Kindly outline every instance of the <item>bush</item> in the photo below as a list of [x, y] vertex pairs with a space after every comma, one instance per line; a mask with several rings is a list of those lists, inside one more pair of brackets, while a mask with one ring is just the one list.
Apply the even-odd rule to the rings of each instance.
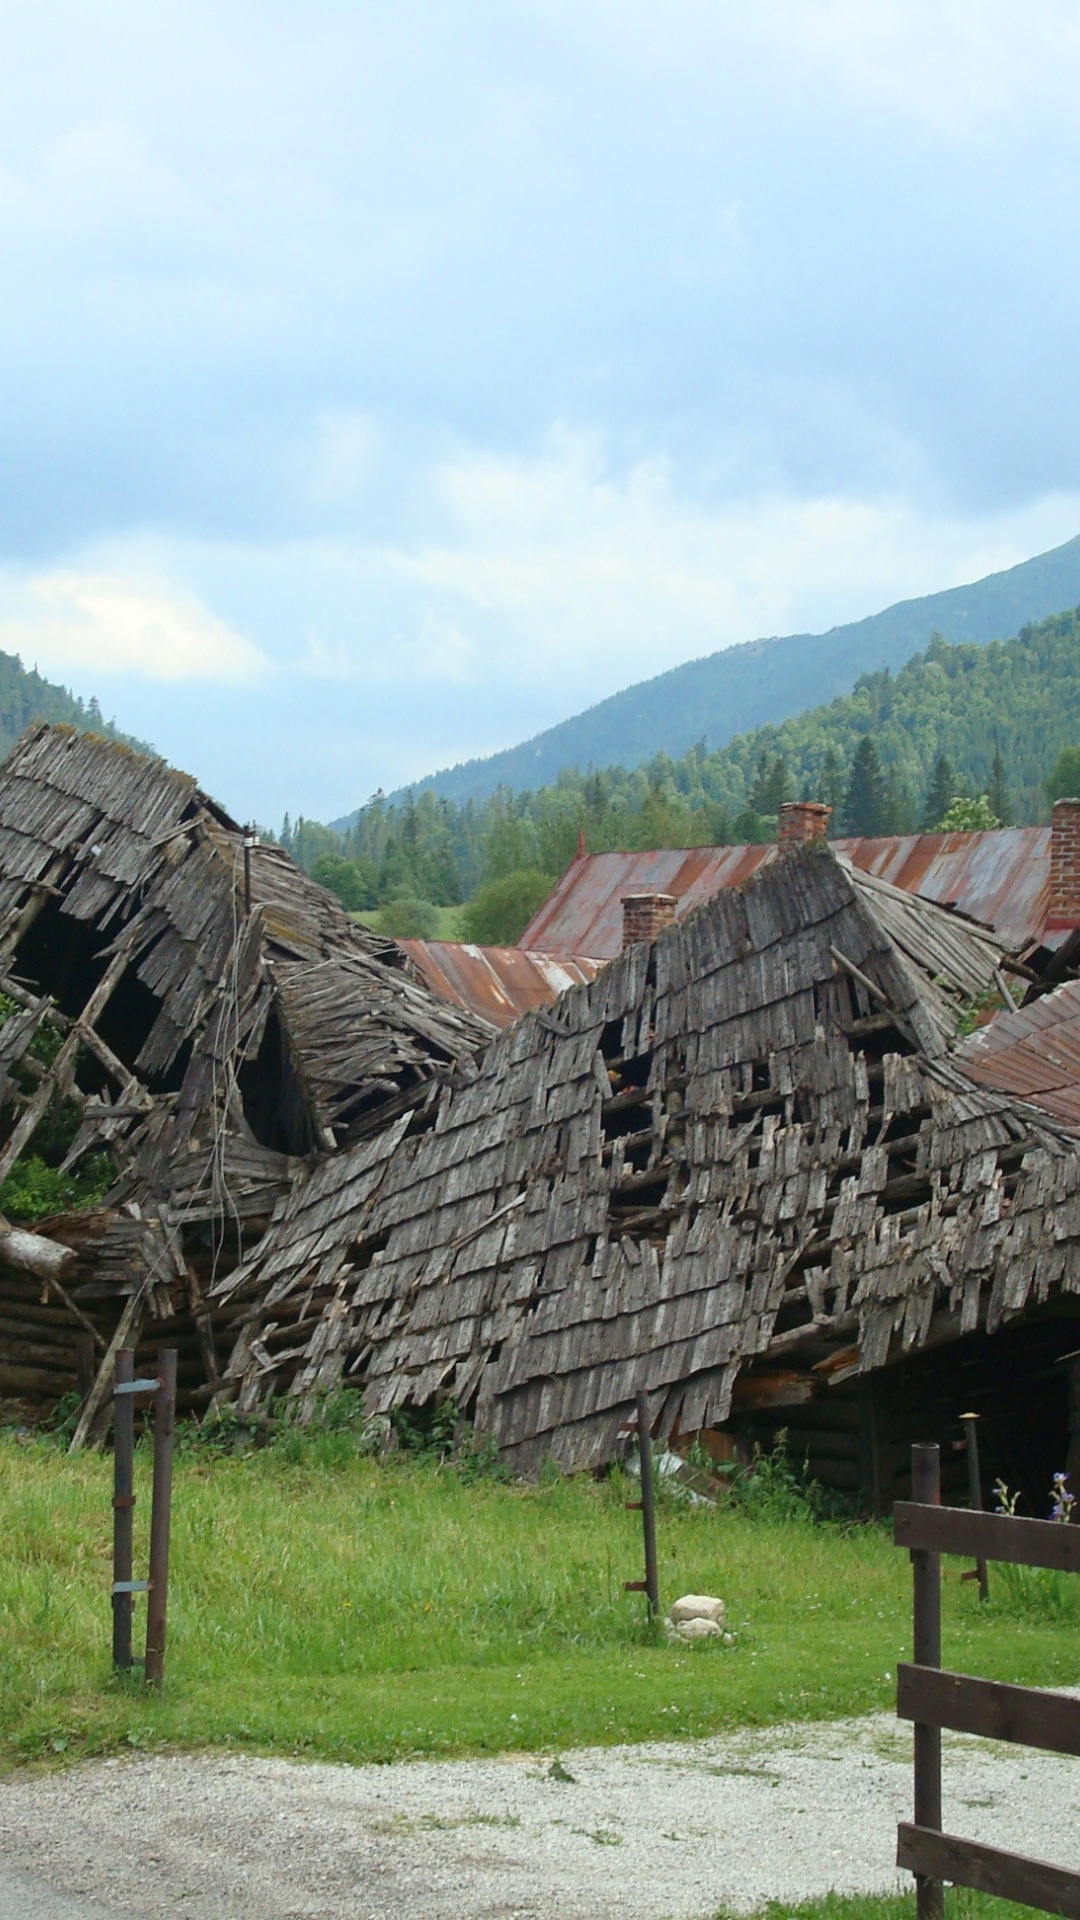
[[460, 918], [463, 940], [482, 945], [511, 945], [516, 941], [535, 913], [549, 895], [553, 882], [550, 876], [536, 869], [520, 869], [501, 878], [487, 882], [463, 908]]
[[0, 1189], [0, 1211], [10, 1219], [22, 1223], [30, 1223], [61, 1212], [100, 1204], [115, 1179], [115, 1168], [107, 1151], [86, 1156], [75, 1171], [63, 1174], [36, 1154], [19, 1159]]
[[957, 795], [952, 800], [948, 808], [937, 824], [936, 830], [943, 832], [966, 832], [991, 830], [999, 828], [1002, 822], [991, 810], [987, 796], [983, 795], [973, 798]]
[[390, 901], [381, 908], [376, 921], [376, 930], [390, 938], [430, 940], [436, 938], [439, 921], [437, 908], [430, 902], [418, 897], [405, 897]]
[[376, 905], [376, 881], [374, 871], [369, 862], [350, 859], [340, 854], [328, 851], [319, 855], [311, 869], [311, 876], [316, 882], [335, 895], [348, 911], [358, 911], [369, 909]]

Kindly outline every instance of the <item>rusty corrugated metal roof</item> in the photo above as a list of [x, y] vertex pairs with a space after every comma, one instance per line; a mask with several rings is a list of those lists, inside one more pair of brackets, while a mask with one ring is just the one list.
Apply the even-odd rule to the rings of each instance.
[[1012, 1013], [1003, 1013], [968, 1038], [956, 1054], [957, 1064], [974, 1083], [1028, 1100], [1071, 1129], [1080, 1129], [1080, 982], [1071, 982]]
[[495, 1028], [505, 1028], [526, 1011], [552, 1004], [569, 986], [591, 982], [605, 963], [580, 956], [565, 958], [525, 951], [518, 947], [491, 947], [435, 941], [403, 940], [397, 943], [407, 954], [427, 986], [443, 1000], [476, 1013]]
[[[1049, 875], [1050, 827], [1029, 827], [973, 833], [924, 834], [876, 839], [858, 838], [831, 842], [860, 868], [885, 879], [902, 890], [950, 906], [995, 929], [1009, 950], [1025, 949], [1041, 936], [1046, 915]], [[635, 891], [663, 891], [675, 896], [677, 919], [721, 890], [741, 884], [778, 852], [772, 845], [586, 854], [576, 857], [525, 930], [519, 945], [533, 952], [589, 954], [608, 960], [620, 952], [622, 939], [622, 894]]]

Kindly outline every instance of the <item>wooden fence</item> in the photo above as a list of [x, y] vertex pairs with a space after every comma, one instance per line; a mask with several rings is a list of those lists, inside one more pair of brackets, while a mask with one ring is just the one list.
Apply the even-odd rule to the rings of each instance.
[[1080, 1527], [941, 1506], [939, 1448], [925, 1444], [912, 1449], [912, 1501], [894, 1507], [895, 1543], [912, 1551], [915, 1662], [898, 1667], [898, 1716], [914, 1721], [914, 1821], [898, 1827], [897, 1865], [916, 1875], [918, 1920], [941, 1920], [944, 1880], [1080, 1920], [1080, 1873], [942, 1832], [941, 1728], [1009, 1741], [1061, 1753], [1080, 1755], [1080, 1702], [1059, 1694], [954, 1673], [941, 1668], [941, 1553], [1080, 1573]]

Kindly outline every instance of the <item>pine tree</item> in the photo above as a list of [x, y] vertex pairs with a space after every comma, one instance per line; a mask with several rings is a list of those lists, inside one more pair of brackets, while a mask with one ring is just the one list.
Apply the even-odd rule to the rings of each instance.
[[830, 833], [837, 830], [843, 803], [844, 789], [843, 776], [839, 760], [834, 747], [830, 744], [823, 760], [819, 784], [821, 800], [832, 809], [832, 818], [830, 824]]
[[877, 748], [871, 736], [865, 735], [860, 742], [853, 757], [850, 776], [842, 810], [844, 828], [847, 834], [876, 837], [888, 832], [888, 794]]
[[781, 806], [792, 798], [792, 783], [783, 754], [778, 752], [772, 759], [763, 751], [759, 759], [756, 777], [748, 798], [748, 808], [760, 815], [777, 815]]
[[940, 753], [936, 760], [926, 796], [923, 813], [923, 830], [931, 832], [938, 830], [940, 822], [947, 812], [956, 792], [956, 779], [950, 764], [944, 753]]
[[995, 734], [995, 752], [992, 764], [990, 787], [987, 797], [991, 811], [997, 818], [1001, 825], [1009, 825], [1011, 818], [1011, 808], [1006, 782], [1005, 767], [1000, 748], [1000, 738]]

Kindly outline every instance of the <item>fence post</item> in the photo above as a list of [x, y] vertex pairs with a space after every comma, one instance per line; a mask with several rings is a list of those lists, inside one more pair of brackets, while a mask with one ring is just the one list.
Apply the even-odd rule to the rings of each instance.
[[154, 1450], [145, 1677], [148, 1684], [160, 1685], [163, 1679], [165, 1651], [173, 1457], [176, 1399], [177, 1353], [175, 1349], [159, 1349], [157, 1373], [158, 1382], [154, 1404]]
[[655, 1495], [648, 1395], [641, 1391], [637, 1396], [637, 1412], [645, 1561], [645, 1587], [650, 1614], [656, 1616], [659, 1611], [659, 1599], [655, 1509]]
[[[941, 1591], [940, 1554], [916, 1548], [911, 1553], [913, 1573], [913, 1652], [916, 1665], [941, 1667]], [[914, 1819], [916, 1826], [940, 1832], [942, 1823], [941, 1728], [916, 1722], [914, 1728]], [[912, 1449], [912, 1499], [919, 1504], [940, 1505], [940, 1454], [937, 1444], [915, 1444]], [[916, 1876], [917, 1920], [943, 1920], [943, 1889], [941, 1881], [921, 1875]]]
[[[132, 1616], [133, 1512], [135, 1501], [133, 1486], [134, 1447], [134, 1396], [130, 1393], [114, 1394], [113, 1592], [112, 1597], [113, 1619], [112, 1657], [114, 1669], [129, 1670], [132, 1664]], [[130, 1383], [134, 1377], [134, 1351], [120, 1348], [115, 1357], [115, 1385]]]
[[[965, 1432], [969, 1487], [969, 1501], [973, 1510], [983, 1510], [981, 1478], [977, 1432], [978, 1415], [972, 1411], [960, 1416]], [[979, 1557], [975, 1565], [974, 1575], [968, 1573], [961, 1575], [963, 1579], [978, 1578], [980, 1600], [985, 1603], [989, 1597], [987, 1562]]]
[[642, 1511], [645, 1561], [645, 1580], [623, 1582], [625, 1591], [645, 1591], [650, 1615], [654, 1617], [659, 1613], [659, 1596], [655, 1514], [655, 1490], [653, 1474], [650, 1423], [647, 1392], [639, 1392], [636, 1397], [637, 1429], [642, 1499], [625, 1503], [628, 1509]]

